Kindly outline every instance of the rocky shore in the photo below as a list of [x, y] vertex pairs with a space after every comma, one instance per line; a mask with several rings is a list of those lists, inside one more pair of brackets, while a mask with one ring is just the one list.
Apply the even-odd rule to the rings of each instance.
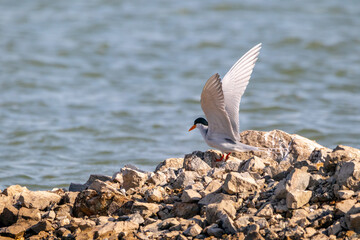
[[70, 184], [69, 189], [54, 189], [50, 191], [32, 191], [17, 185], [11, 186], [0, 192], [0, 239], [171, 239], [348, 239], [359, 239], [360, 233], [360, 150], [345, 146], [338, 146], [332, 150], [300, 136], [275, 130], [270, 132], [246, 131], [242, 133], [242, 141], [247, 144], [270, 149], [265, 151], [232, 154], [227, 162], [216, 162], [215, 159], [220, 157], [220, 152], [213, 150], [188, 154], [183, 158], [170, 158], [160, 163], [154, 172], [145, 172], [131, 165], [125, 166], [112, 176], [92, 175], [85, 184]]

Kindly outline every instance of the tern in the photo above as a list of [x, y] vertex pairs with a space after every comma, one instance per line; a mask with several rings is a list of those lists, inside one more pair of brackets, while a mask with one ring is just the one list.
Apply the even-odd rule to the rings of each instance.
[[220, 159], [216, 159], [216, 161], [227, 160], [232, 152], [263, 151], [259, 148], [241, 143], [239, 131], [239, 109], [242, 96], [248, 84], [261, 48], [261, 43], [252, 48], [239, 59], [231, 68], [227, 73], [222, 80], [217, 73], [210, 77], [206, 83], [201, 94], [201, 107], [207, 119], [201, 117], [196, 119], [193, 126], [188, 131], [198, 128], [206, 143], [211, 147], [218, 149], [223, 153]]

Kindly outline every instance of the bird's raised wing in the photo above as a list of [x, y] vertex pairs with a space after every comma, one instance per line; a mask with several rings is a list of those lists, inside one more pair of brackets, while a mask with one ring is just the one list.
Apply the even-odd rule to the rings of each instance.
[[224, 77], [222, 81], [222, 87], [224, 98], [225, 108], [230, 120], [233, 132], [237, 139], [239, 139], [239, 110], [241, 98], [247, 86], [251, 76], [254, 66], [259, 54], [261, 47], [261, 43], [252, 48], [246, 53], [235, 63]]
[[233, 133], [229, 117], [225, 109], [225, 105], [224, 98], [221, 81], [219, 74], [215, 74], [209, 78], [204, 87], [201, 96], [201, 106], [205, 114], [209, 124], [208, 133], [209, 138], [214, 138], [218, 136], [222, 136], [230, 139], [234, 141], [236, 140], [234, 133]]

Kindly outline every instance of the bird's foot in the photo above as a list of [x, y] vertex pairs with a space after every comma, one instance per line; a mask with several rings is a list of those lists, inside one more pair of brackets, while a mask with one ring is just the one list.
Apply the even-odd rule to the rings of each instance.
[[222, 154], [220, 159], [215, 159], [216, 162], [219, 162], [223, 160], [224, 158], [224, 154]]
[[225, 161], [229, 159], [229, 154], [230, 156], [231, 152], [227, 154], [224, 160], [225, 160]]

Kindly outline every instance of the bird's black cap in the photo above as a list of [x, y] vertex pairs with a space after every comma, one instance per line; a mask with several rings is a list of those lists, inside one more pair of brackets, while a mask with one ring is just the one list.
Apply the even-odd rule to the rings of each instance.
[[208, 126], [208, 124], [207, 120], [201, 117], [199, 118], [198, 118], [194, 121], [194, 125], [198, 124], [198, 123], [202, 124], [206, 126]]

